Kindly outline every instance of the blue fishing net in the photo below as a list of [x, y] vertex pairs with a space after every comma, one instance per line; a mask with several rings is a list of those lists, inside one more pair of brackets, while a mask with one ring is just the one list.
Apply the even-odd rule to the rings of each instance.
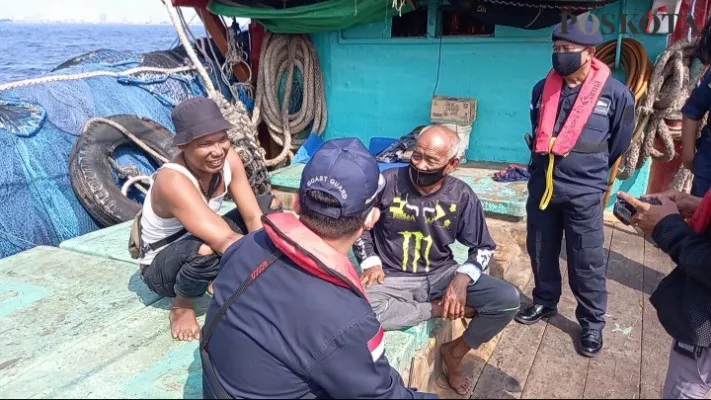
[[[125, 78], [99, 77], [34, 85], [0, 92], [0, 205], [0, 258], [40, 245], [57, 245], [63, 241], [101, 228], [76, 197], [71, 185], [68, 171], [70, 154], [87, 119], [122, 114], [129, 114], [149, 118], [174, 133], [170, 115], [174, 106], [189, 97], [206, 95], [203, 84], [195, 74], [185, 73], [168, 77], [159, 73], [146, 73]], [[145, 65], [148, 58], [131, 53], [100, 50], [67, 61], [53, 71], [51, 75], [79, 73], [93, 71], [120, 71]], [[149, 176], [157, 166], [141, 154], [128, 147], [115, 152], [115, 158], [120, 165], [133, 165]], [[180, 67], [184, 57], [172, 54], [159, 58], [153, 55], [151, 63], [166, 68]], [[140, 193], [131, 193], [137, 200], [142, 201]], [[115, 184], [122, 184], [122, 179], [115, 175]]]

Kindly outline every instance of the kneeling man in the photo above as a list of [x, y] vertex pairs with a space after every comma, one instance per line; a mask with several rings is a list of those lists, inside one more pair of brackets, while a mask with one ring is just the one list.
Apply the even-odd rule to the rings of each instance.
[[[459, 139], [455, 132], [443, 126], [434, 126], [422, 131], [411, 157], [411, 166], [384, 171], [385, 187], [376, 200], [381, 216], [374, 228], [364, 233], [354, 246], [354, 252], [364, 270], [362, 281], [367, 287], [370, 302], [379, 320], [387, 330], [400, 329], [416, 325], [431, 318], [474, 318], [462, 337], [442, 346], [441, 354], [447, 367], [449, 383], [460, 394], [465, 394], [472, 390], [472, 382], [463, 375], [461, 364], [467, 352], [492, 339], [511, 321], [520, 304], [518, 291], [512, 284], [485, 274], [496, 246], [488, 231], [481, 202], [470, 187], [462, 181], [449, 175], [459, 164], [457, 153]], [[463, 265], [457, 265], [449, 245], [456, 240], [469, 247], [469, 257]]]
[[[200, 330], [193, 307], [193, 299], [202, 296], [219, 272], [220, 256], [229, 246], [245, 234], [262, 228], [261, 216], [268, 206], [259, 204], [270, 200], [272, 196], [265, 196], [258, 201], [249, 184], [241, 159], [232, 147], [226, 132], [233, 126], [223, 118], [216, 103], [207, 98], [195, 97], [182, 102], [174, 110], [172, 116], [176, 131], [173, 143], [182, 151], [171, 162], [165, 163], [154, 175], [152, 184], [144, 202], [141, 220], [141, 248], [139, 258], [143, 279], [150, 289], [163, 297], [175, 297], [170, 313], [172, 336], [180, 340], [199, 339]], [[229, 192], [238, 207], [222, 217], [218, 215], [224, 196]]]

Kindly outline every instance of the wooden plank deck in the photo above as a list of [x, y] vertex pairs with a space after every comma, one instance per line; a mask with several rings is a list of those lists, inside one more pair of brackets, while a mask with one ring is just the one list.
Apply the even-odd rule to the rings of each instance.
[[[481, 373], [474, 376], [476, 383], [471, 398], [660, 398], [667, 367], [671, 339], [661, 326], [649, 301], [649, 296], [663, 277], [673, 269], [673, 262], [664, 253], [631, 229], [610, 218], [606, 218], [606, 238], [608, 303], [603, 352], [596, 358], [586, 358], [576, 354], [575, 347], [581, 330], [575, 318], [576, 301], [568, 285], [564, 245], [561, 254], [561, 268], [563, 295], [559, 304], [559, 315], [530, 327], [513, 322], [505, 329], [494, 352]], [[516, 282], [507, 274], [506, 278], [519, 286], [522, 291], [522, 304], [529, 304], [533, 287], [533, 276], [526, 283]], [[530, 269], [528, 257], [523, 253], [508, 272]]]

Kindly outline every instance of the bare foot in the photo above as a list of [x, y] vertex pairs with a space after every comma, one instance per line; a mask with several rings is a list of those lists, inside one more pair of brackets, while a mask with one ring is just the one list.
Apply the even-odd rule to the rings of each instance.
[[195, 311], [191, 308], [173, 307], [170, 311], [170, 319], [172, 335], [174, 339], [185, 341], [191, 341], [194, 339], [199, 339], [200, 335], [200, 328], [197, 322]]
[[196, 314], [193, 308], [192, 299], [186, 298], [181, 296], [177, 296], [174, 301], [170, 311], [169, 317], [171, 326], [171, 332], [174, 339], [185, 341], [191, 341], [200, 337], [200, 328], [196, 319]]
[[[457, 343], [461, 338], [451, 342], [443, 344], [440, 349], [440, 354], [447, 369], [448, 384], [460, 395], [466, 395], [470, 394], [473, 388], [473, 384], [471, 379], [464, 376], [462, 369], [462, 361], [466, 351], [460, 356], [457, 354], [462, 352], [461, 344]], [[466, 350], [469, 350], [467, 345]]]

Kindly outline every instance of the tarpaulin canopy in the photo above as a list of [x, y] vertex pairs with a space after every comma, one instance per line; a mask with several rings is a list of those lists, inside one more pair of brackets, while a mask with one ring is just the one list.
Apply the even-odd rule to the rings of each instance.
[[[207, 8], [211, 12], [221, 16], [250, 18], [256, 20], [271, 32], [278, 33], [310, 33], [342, 30], [361, 24], [369, 23], [380, 19], [389, 18], [399, 13], [389, 0], [331, 0], [318, 3], [294, 7], [277, 9], [273, 8], [245, 6], [236, 1], [222, 0], [211, 0]], [[412, 10], [411, 6], [405, 5], [402, 9], [402, 14]]]

